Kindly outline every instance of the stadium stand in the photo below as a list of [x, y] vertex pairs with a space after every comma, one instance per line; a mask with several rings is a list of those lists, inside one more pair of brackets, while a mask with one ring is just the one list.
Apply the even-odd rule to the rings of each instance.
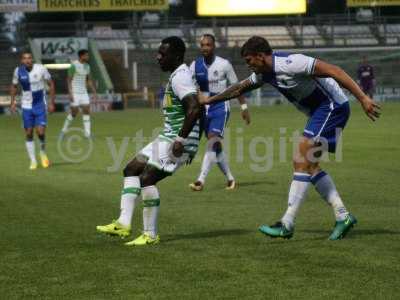
[[[97, 47], [116, 92], [120, 93], [133, 91], [132, 63], [136, 62], [138, 67], [138, 89], [146, 87], [155, 92], [165, 83], [166, 78], [155, 62], [155, 52], [161, 39], [170, 35], [177, 35], [185, 40], [189, 48], [187, 58], [188, 63], [198, 54], [198, 40], [205, 32], [216, 35], [218, 51], [220, 55], [231, 59], [240, 78], [247, 76], [249, 72], [240, 57], [239, 48], [251, 34], [267, 37], [274, 49], [304, 52], [337, 63], [353, 75], [363, 55], [367, 55], [370, 62], [377, 66], [375, 71], [379, 72], [378, 85], [384, 91], [398, 86], [389, 70], [397, 73], [399, 68], [398, 51], [396, 47], [400, 47], [400, 18], [375, 18], [365, 22], [359, 22], [351, 16], [326, 15], [322, 17], [291, 17], [266, 19], [254, 18], [248, 20], [240, 19], [220, 19], [204, 18], [190, 21], [171, 19], [161, 19], [156, 22], [147, 23], [133, 18], [120, 21], [98, 22], [77, 20], [69, 23], [57, 22], [50, 23], [40, 22], [22, 24], [19, 31], [24, 33], [24, 38], [47, 37], [88, 37], [91, 41], [96, 41]], [[124, 68], [124, 49], [128, 49], [128, 68]], [[386, 47], [384, 53], [377, 47]]]
[[[18, 56], [16, 53], [10, 53], [10, 51], [0, 51], [0, 63], [2, 67], [0, 69], [0, 94], [4, 94], [8, 93], [9, 87], [11, 83], [12, 76], [13, 72], [19, 61]], [[4, 48], [1, 45], [2, 49], [6, 49], [8, 48]]]

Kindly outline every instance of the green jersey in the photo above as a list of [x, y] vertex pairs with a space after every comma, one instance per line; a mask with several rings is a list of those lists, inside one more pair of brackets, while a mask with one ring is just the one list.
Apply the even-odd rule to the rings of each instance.
[[68, 74], [72, 79], [72, 93], [75, 94], [87, 94], [87, 88], [86, 84], [87, 78], [90, 73], [90, 68], [89, 64], [85, 63], [82, 63], [77, 60], [72, 62], [70, 67], [68, 70]]
[[[189, 68], [186, 64], [181, 64], [171, 75], [168, 83], [165, 89], [165, 93], [163, 103], [163, 111], [165, 120], [163, 132], [160, 135], [165, 138], [172, 140], [178, 135], [183, 125], [185, 117], [185, 111], [181, 100], [188, 95], [193, 94], [197, 94], [197, 90]], [[200, 136], [200, 131], [199, 120], [197, 122], [187, 139], [185, 146], [185, 151], [193, 154], [197, 152]]]

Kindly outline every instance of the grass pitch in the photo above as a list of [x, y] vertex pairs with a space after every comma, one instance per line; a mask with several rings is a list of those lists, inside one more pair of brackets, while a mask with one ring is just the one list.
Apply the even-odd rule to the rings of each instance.
[[[382, 119], [375, 123], [370, 122], [357, 105], [353, 105], [352, 116], [344, 133], [343, 162], [330, 162], [323, 165], [334, 179], [347, 207], [358, 218], [359, 223], [346, 239], [336, 242], [327, 241], [334, 222], [332, 211], [312, 189], [299, 215], [294, 238], [288, 241], [268, 239], [259, 233], [256, 228], [263, 223], [272, 223], [279, 219], [286, 208], [288, 187], [292, 176], [290, 157], [291, 147], [288, 142], [285, 156], [278, 156], [280, 139], [284, 143], [295, 129], [301, 130], [305, 123], [304, 117], [289, 106], [252, 108], [252, 125], [245, 127], [237, 111], [233, 111], [230, 123], [230, 138], [231, 168], [239, 184], [236, 191], [224, 191], [225, 181], [216, 166], [209, 176], [205, 190], [199, 193], [190, 192], [188, 185], [198, 174], [204, 146], [193, 165], [182, 169], [159, 185], [161, 197], [160, 232], [162, 242], [156, 246], [143, 248], [125, 248], [121, 240], [97, 234], [94, 226], [107, 223], [118, 216], [123, 166], [135, 153], [137, 144], [132, 138], [143, 133], [144, 137], [151, 137], [153, 128], [162, 126], [161, 112], [147, 109], [94, 114], [92, 120], [95, 137], [92, 151], [87, 160], [75, 163], [65, 162], [57, 148], [57, 136], [66, 115], [56, 114], [49, 116], [48, 153], [53, 163], [52, 168], [29, 171], [20, 118], [0, 116], [1, 151], [0, 164], [0, 238], [0, 299], [188, 299], [295, 299], [337, 299], [398, 299], [400, 292], [400, 203], [400, 159], [400, 105], [385, 104]], [[76, 139], [63, 148], [81, 158], [86, 143]], [[134, 237], [141, 231], [141, 206], [134, 215]], [[112, 157], [119, 154], [124, 158], [119, 168]], [[273, 148], [268, 148], [262, 137], [272, 137]], [[265, 154], [274, 166], [265, 172]], [[80, 118], [73, 123], [75, 127], [82, 127]]]

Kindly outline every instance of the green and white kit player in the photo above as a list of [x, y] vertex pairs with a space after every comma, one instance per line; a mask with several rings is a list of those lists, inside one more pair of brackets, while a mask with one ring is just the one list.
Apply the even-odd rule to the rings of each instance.
[[93, 82], [90, 77], [89, 54], [88, 50], [83, 49], [78, 52], [79, 59], [72, 62], [70, 67], [68, 70], [68, 75], [67, 80], [69, 95], [71, 103], [70, 104], [71, 109], [65, 121], [59, 137], [62, 139], [68, 130], [71, 123], [79, 112], [79, 108], [81, 108], [83, 116], [82, 115], [85, 137], [90, 138], [91, 134], [90, 109], [90, 100], [87, 89], [88, 85], [93, 93], [93, 99], [96, 100], [97, 96], [96, 89]]
[[164, 99], [163, 108], [165, 120], [164, 130], [158, 137], [139, 152], [132, 161], [128, 163], [124, 170], [124, 184], [121, 199], [121, 209], [119, 218], [110, 224], [102, 226], [97, 226], [97, 231], [108, 234], [124, 237], [129, 236], [131, 231], [131, 222], [134, 210], [141, 196], [143, 203], [143, 233], [131, 242], [125, 244], [129, 246], [136, 246], [159, 243], [158, 226], [158, 217], [160, 202], [160, 196], [156, 184], [163, 179], [171, 175], [180, 167], [185, 164], [190, 163], [197, 151], [201, 133], [199, 123], [199, 118], [201, 111], [197, 96], [197, 90], [188, 66], [183, 61], [186, 48], [184, 43], [179, 37], [169, 37], [163, 40], [159, 48], [157, 58], [163, 72], [171, 72]]

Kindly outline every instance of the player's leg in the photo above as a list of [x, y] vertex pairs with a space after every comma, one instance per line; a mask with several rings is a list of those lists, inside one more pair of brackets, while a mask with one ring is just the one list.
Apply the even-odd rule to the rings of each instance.
[[149, 244], [154, 244], [158, 243], [160, 239], [158, 233], [158, 219], [160, 204], [160, 197], [158, 189], [156, 185], [158, 182], [171, 175], [171, 173], [162, 171], [157, 167], [147, 164], [140, 176], [140, 181], [142, 188], [143, 210], [143, 234], [138, 237], [130, 242], [126, 243], [127, 246], [141, 246]]
[[235, 188], [235, 181], [230, 169], [229, 164], [224, 151], [223, 150], [223, 142], [224, 130], [227, 124], [229, 117], [229, 111], [228, 111], [224, 113], [224, 118], [220, 117], [218, 121], [219, 121], [221, 124], [223, 120], [222, 131], [219, 135], [216, 136], [216, 143], [214, 144], [214, 148], [216, 153], [217, 163], [220, 169], [223, 173], [225, 176], [227, 180], [227, 184], [226, 189], [230, 190]]
[[81, 105], [82, 112], [83, 128], [84, 126], [85, 137], [90, 138], [91, 136], [91, 124], [90, 109], [90, 105], [88, 104], [84, 104], [86, 105]]
[[210, 132], [208, 135], [207, 133], [207, 145], [205, 153], [202, 162], [200, 173], [196, 181], [195, 182], [190, 184], [190, 188], [194, 191], [199, 191], [203, 190], [206, 178], [212, 167], [216, 162], [216, 153], [213, 148], [213, 140], [214, 142], [213, 136]]
[[314, 155], [318, 149], [313, 139], [302, 137], [300, 140], [298, 148], [293, 160], [294, 172], [288, 195], [288, 208], [281, 219], [282, 220], [271, 226], [264, 225], [259, 228], [261, 232], [272, 237], [292, 238], [294, 230], [295, 219], [302, 204], [305, 201], [308, 189], [311, 182], [311, 170], [317, 170], [319, 166], [317, 159]]
[[145, 147], [141, 152], [144, 155], [149, 159], [143, 171], [140, 175], [140, 183], [142, 188], [143, 210], [143, 234], [127, 244], [129, 246], [138, 246], [150, 244], [154, 244], [159, 242], [158, 229], [158, 218], [160, 203], [160, 198], [158, 189], [156, 185], [157, 183], [166, 177], [172, 175], [178, 168], [184, 164], [184, 161], [173, 161], [170, 157], [171, 141], [160, 138], [157, 139]]
[[[212, 154], [209, 150], [209, 145], [207, 141], [207, 144], [206, 151], [203, 158], [199, 176], [198, 176], [197, 180], [193, 183], [189, 184], [189, 187], [194, 191], [200, 191], [203, 189], [205, 180], [211, 167], [212, 161], [216, 162], [216, 158], [215, 156], [213, 160]], [[208, 115], [204, 115], [203, 118], [202, 122], [204, 126], [204, 131], [206, 136], [208, 141], [208, 139], [210, 122], [210, 117], [209, 119]]]
[[[354, 216], [350, 214], [346, 208], [331, 176], [326, 172], [320, 169], [312, 171], [311, 183], [315, 186], [316, 190], [326, 202], [326, 203], [332, 207], [336, 222], [335, 227], [330, 237], [331, 240], [343, 238], [346, 234], [357, 221]], [[336, 145], [346, 124], [350, 114], [350, 109], [348, 104], [346, 103], [335, 109], [332, 113], [324, 129], [321, 133], [321, 137], [326, 141], [328, 151], [332, 153], [336, 151]]]
[[215, 115], [207, 115], [205, 122], [205, 131], [208, 140], [205, 154], [203, 158], [201, 169], [200, 173], [196, 182], [190, 184], [191, 190], [198, 191], [202, 190], [207, 176], [210, 171], [215, 163], [218, 163], [218, 165], [227, 178], [228, 182], [227, 188], [234, 188], [234, 179], [231, 173], [227, 160], [223, 151], [222, 143], [222, 139], [225, 125], [227, 120], [227, 113]]
[[46, 137], [45, 135], [47, 123], [47, 114], [46, 107], [43, 106], [42, 108], [35, 110], [35, 122], [34, 124], [39, 141], [40, 147], [40, 154], [41, 164], [43, 168], [48, 168], [50, 164], [50, 163], [45, 150], [46, 146]]
[[26, 147], [30, 161], [30, 169], [33, 170], [37, 169], [37, 162], [35, 152], [35, 143], [33, 137], [33, 128], [31, 127], [29, 128], [25, 128], [26, 140]]
[[50, 162], [47, 156], [46, 151], [46, 136], [45, 134], [46, 130], [46, 126], [44, 125], [39, 125], [41, 126], [36, 126], [36, 133], [38, 137], [40, 146], [40, 154], [41, 164], [43, 168], [47, 168], [50, 166]]
[[147, 162], [147, 158], [139, 154], [127, 164], [123, 171], [124, 178], [123, 185], [120, 202], [120, 215], [118, 219], [110, 224], [96, 227], [99, 232], [125, 237], [130, 234], [132, 218], [137, 201], [141, 193], [141, 187], [139, 175], [142, 173], [146, 166]]
[[30, 169], [34, 171], [37, 167], [37, 162], [35, 154], [35, 146], [33, 133], [34, 123], [34, 115], [32, 110], [30, 109], [23, 109], [22, 111], [23, 125], [24, 127], [26, 140], [25, 143], [28, 155], [30, 159]]
[[331, 240], [342, 238], [351, 228], [358, 221], [350, 214], [348, 214], [338, 194], [330, 177], [326, 177], [319, 167], [319, 159], [323, 151], [335, 152], [338, 135], [338, 130], [343, 129], [349, 117], [350, 112], [348, 103], [346, 103], [332, 109], [332, 105], [322, 107], [317, 110], [310, 119], [304, 131], [304, 136], [300, 142], [298, 151], [294, 158], [294, 167], [295, 171], [293, 180], [290, 188], [288, 200], [288, 208], [285, 214], [279, 222], [273, 226], [263, 226], [259, 229], [266, 234], [275, 237], [283, 237], [290, 238], [293, 234], [294, 222], [299, 209], [305, 199], [307, 191], [311, 182], [319, 183], [317, 182], [325, 177], [321, 184], [317, 190], [321, 195], [332, 202], [335, 214], [341, 220], [336, 222], [334, 230], [330, 237]]
[[68, 129], [72, 122], [78, 114], [79, 112], [79, 108], [73, 101], [70, 106], [70, 111], [66, 118], [64, 122], [64, 124], [59, 137], [61, 140], [68, 131]]
[[216, 161], [219, 168], [225, 176], [227, 180], [226, 190], [230, 190], [235, 188], [235, 180], [231, 172], [227, 158], [224, 151], [223, 150], [223, 140], [222, 136], [214, 136], [210, 138], [210, 142], [213, 141], [211, 146], [216, 155]]

